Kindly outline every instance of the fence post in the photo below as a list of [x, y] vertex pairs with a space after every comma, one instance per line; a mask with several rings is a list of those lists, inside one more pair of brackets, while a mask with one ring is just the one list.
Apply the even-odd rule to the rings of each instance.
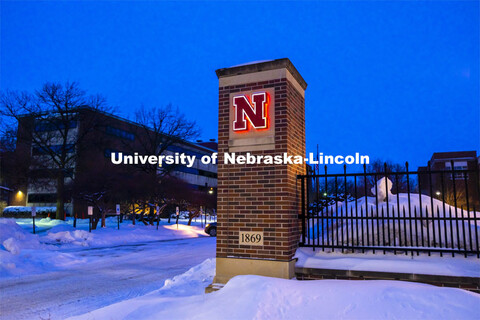
[[304, 177], [301, 177], [300, 182], [301, 180], [301, 208], [302, 226], [302, 244], [305, 244], [305, 235], [306, 229], [305, 231], [306, 226], [305, 219], [305, 194]]

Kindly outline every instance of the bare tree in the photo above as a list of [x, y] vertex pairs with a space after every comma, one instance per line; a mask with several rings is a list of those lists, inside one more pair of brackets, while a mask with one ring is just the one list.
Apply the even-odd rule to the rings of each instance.
[[[154, 107], [150, 108], [142, 107], [135, 112], [135, 118], [137, 125], [139, 141], [142, 150], [134, 150], [136, 151], [151, 155], [160, 155], [165, 153], [172, 145], [197, 138], [200, 132], [195, 121], [191, 121], [187, 120], [184, 114], [170, 105], [162, 108]], [[142, 166], [142, 170], [150, 172], [165, 174], [169, 172], [168, 168], [163, 168], [159, 171], [156, 165]]]
[[[18, 125], [17, 144], [17, 150], [31, 150], [33, 163], [30, 164], [30, 171], [43, 171], [42, 177], [34, 180], [43, 184], [50, 181], [56, 192], [57, 208], [56, 219], [64, 219], [64, 207], [66, 199], [68, 183], [73, 181], [73, 173], [78, 153], [81, 149], [89, 147], [84, 142], [86, 137], [98, 124], [95, 117], [85, 117], [79, 110], [83, 108], [99, 111], [104, 111], [108, 109], [104, 98], [99, 95], [87, 95], [85, 91], [81, 90], [76, 82], [63, 84], [55, 83], [47, 83], [40, 89], [33, 93], [10, 91], [2, 92], [0, 96], [0, 115], [15, 121]], [[35, 174], [30, 177], [35, 178]]]
[[16, 143], [17, 133], [16, 127], [7, 124], [0, 121], [0, 152], [14, 152], [15, 150]]
[[386, 176], [393, 182], [392, 193], [402, 193], [408, 190], [413, 191], [417, 190], [417, 183], [413, 176], [406, 177], [406, 166], [387, 161], [387, 162], [377, 159], [366, 166], [367, 177], [344, 177], [340, 175], [337, 178], [329, 177], [325, 183], [325, 178], [312, 178], [309, 182], [310, 201], [314, 207], [322, 208], [331, 205], [338, 201], [351, 201], [357, 198], [371, 195], [371, 190], [379, 180]]
[[[199, 135], [199, 130], [196, 123], [187, 119], [178, 109], [174, 109], [171, 105], [164, 107], [154, 107], [150, 108], [142, 107], [135, 112], [135, 120], [137, 124], [135, 134], [137, 140], [135, 145], [129, 144], [124, 146], [132, 152], [151, 155], [161, 155], [166, 153], [176, 144], [184, 144], [184, 142], [195, 138]], [[166, 203], [172, 204], [179, 201], [177, 195], [172, 195], [170, 190], [179, 188], [173, 187], [173, 184], [184, 186], [180, 181], [173, 179], [170, 175], [175, 166], [168, 166], [148, 165], [138, 165], [136, 170], [144, 174], [142, 182], [142, 194], [137, 196], [134, 202], [134, 206], [140, 209], [140, 218], [142, 222], [153, 224], [153, 219], [151, 215], [148, 222], [144, 220], [145, 216], [149, 212], [153, 212], [153, 208], [157, 205], [162, 205]]]

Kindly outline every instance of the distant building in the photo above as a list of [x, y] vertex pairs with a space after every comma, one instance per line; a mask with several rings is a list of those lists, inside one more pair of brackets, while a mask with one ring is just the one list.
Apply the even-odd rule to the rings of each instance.
[[13, 191], [9, 186], [8, 182], [5, 176], [8, 169], [5, 163], [4, 158], [6, 154], [8, 154], [9, 153], [0, 151], [0, 214], [1, 212], [3, 207], [7, 206], [10, 202], [10, 198], [12, 195], [12, 191]]
[[[5, 148], [0, 144], [0, 213], [2, 212], [2, 208], [6, 206], [13, 205], [15, 202], [23, 200], [25, 196], [23, 192], [18, 192], [14, 193], [15, 184], [12, 178], [17, 172], [17, 170], [12, 170], [11, 165], [15, 160], [14, 152]], [[19, 169], [18, 165], [15, 169]]]
[[[86, 107], [81, 107], [74, 111], [79, 115], [78, 120], [69, 123], [68, 135], [90, 134], [89, 144], [95, 147], [66, 149], [68, 153], [76, 153], [75, 160], [69, 168], [65, 168], [65, 185], [69, 184], [79, 172], [87, 177], [92, 166], [103, 167], [115, 174], [118, 167], [111, 163], [111, 154], [120, 152], [127, 154], [137, 151], [141, 154], [141, 138], [149, 134], [145, 128], [134, 122]], [[18, 157], [24, 159], [29, 163], [28, 169], [30, 174], [41, 178], [41, 183], [29, 183], [13, 191], [14, 194], [23, 194], [23, 197], [16, 197], [9, 205], [44, 206], [56, 206], [56, 183], [46, 171], [53, 170], [44, 165], [40, 167], [34, 163], [45, 162], [45, 151], [27, 140], [17, 144], [16, 152]], [[216, 151], [216, 142], [210, 141], [207, 146], [187, 141], [178, 141], [168, 146], [164, 154], [175, 153], [184, 153], [190, 155], [197, 155], [194, 165], [190, 167], [180, 165], [172, 167], [170, 175], [179, 178], [188, 184], [194, 189], [214, 193], [217, 187], [217, 166], [212, 164], [207, 165], [200, 162], [200, 158], [204, 155], [210, 155]], [[48, 122], [36, 120], [27, 115], [19, 123], [18, 135], [22, 134], [22, 130], [34, 130], [38, 133], [52, 134], [52, 132], [58, 131], [58, 127], [53, 126]], [[67, 197], [65, 207], [66, 212], [70, 215], [74, 212], [85, 212], [85, 204], [74, 203], [73, 197]], [[102, 124], [96, 127], [92, 132], [83, 132], [85, 127], [82, 122], [87, 122], [94, 118]], [[54, 142], [49, 145], [48, 153], [59, 147]]]
[[[423, 194], [427, 194], [439, 199], [445, 198], [446, 202], [453, 205], [457, 202], [457, 207], [463, 207], [470, 206], [470, 211], [474, 205], [477, 211], [480, 209], [479, 180], [479, 175], [480, 157], [477, 157], [477, 151], [460, 151], [458, 152], [438, 152], [433, 154], [429, 162], [432, 173], [428, 173], [428, 165], [423, 167], [419, 167], [419, 186]], [[452, 163], [454, 172], [452, 175]], [[469, 170], [467, 173], [461, 170]], [[468, 195], [468, 203], [467, 200], [467, 193]]]
[[197, 144], [213, 150], [218, 151], [218, 143], [214, 140], [216, 139], [211, 139], [208, 141], [197, 140]]

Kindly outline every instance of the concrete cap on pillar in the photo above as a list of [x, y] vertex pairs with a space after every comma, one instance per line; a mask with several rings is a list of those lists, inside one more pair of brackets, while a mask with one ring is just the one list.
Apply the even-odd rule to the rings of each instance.
[[284, 68], [288, 70], [304, 90], [307, 88], [307, 83], [300, 74], [291, 61], [287, 58], [258, 62], [249, 63], [231, 67], [227, 68], [223, 68], [216, 70], [217, 77], [220, 78], [233, 76], [251, 73], [255, 73], [263, 71], [266, 71]]

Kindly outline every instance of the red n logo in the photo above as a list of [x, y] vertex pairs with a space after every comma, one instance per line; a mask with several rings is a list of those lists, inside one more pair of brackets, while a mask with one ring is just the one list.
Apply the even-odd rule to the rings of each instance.
[[233, 105], [235, 114], [235, 118], [233, 122], [233, 131], [244, 131], [249, 130], [250, 125], [256, 129], [264, 129], [268, 128], [268, 117], [267, 113], [268, 101], [268, 93], [266, 92], [252, 94], [253, 106], [252, 104], [246, 95], [233, 96]]

